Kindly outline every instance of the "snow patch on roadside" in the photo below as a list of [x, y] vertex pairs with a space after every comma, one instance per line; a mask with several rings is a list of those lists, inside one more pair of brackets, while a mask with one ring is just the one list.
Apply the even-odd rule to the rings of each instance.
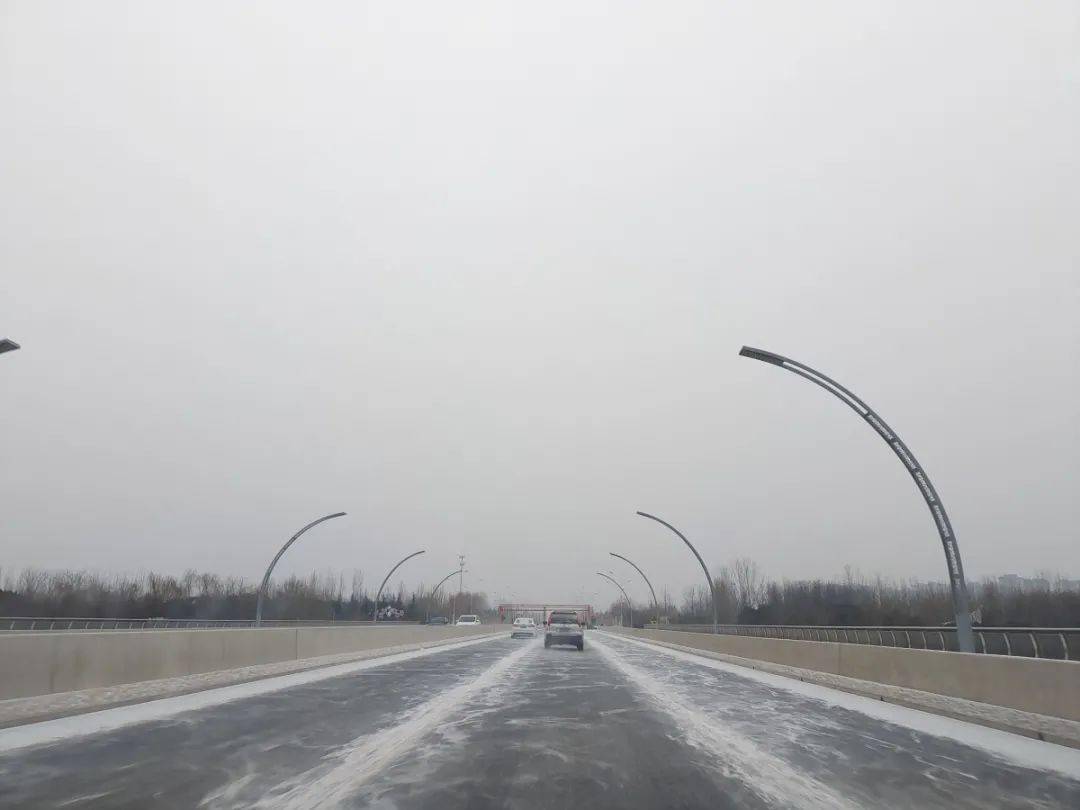
[[503, 636], [492, 634], [457, 642], [387, 655], [355, 662], [330, 666], [167, 698], [8, 728], [0, 730], [0, 754], [31, 746], [68, 741], [74, 738], [115, 730], [127, 726], [164, 719], [181, 713], [198, 710], [315, 682], [490, 641]]
[[615, 651], [605, 643], [598, 642], [594, 635], [592, 644], [608, 661], [615, 668], [623, 674], [661, 710], [673, 718], [685, 733], [687, 742], [717, 757], [719, 767], [725, 776], [737, 780], [766, 801], [784, 807], [815, 808], [848, 808], [856, 810], [860, 805], [850, 801], [827, 786], [793, 767], [787, 762], [759, 748], [753, 741], [729, 728], [722, 726], [692, 706], [681, 701], [667, 685], [627, 662]]
[[725, 662], [708, 657], [625, 637], [618, 637], [618, 642], [628, 643], [684, 661], [723, 672], [859, 713], [922, 733], [953, 740], [985, 751], [1018, 765], [1035, 770], [1056, 772], [1074, 779], [1080, 779], [1080, 750], [899, 705]]

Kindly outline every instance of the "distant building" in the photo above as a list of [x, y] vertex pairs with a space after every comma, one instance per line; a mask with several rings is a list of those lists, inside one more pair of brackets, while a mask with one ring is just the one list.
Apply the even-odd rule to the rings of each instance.
[[1080, 589], [1080, 579], [1062, 579], [1056, 580], [1052, 583], [1047, 579], [1039, 577], [1030, 578], [1011, 573], [997, 577], [997, 583], [1002, 589], [1017, 590], [1049, 590], [1051, 586], [1058, 587], [1068, 590]]

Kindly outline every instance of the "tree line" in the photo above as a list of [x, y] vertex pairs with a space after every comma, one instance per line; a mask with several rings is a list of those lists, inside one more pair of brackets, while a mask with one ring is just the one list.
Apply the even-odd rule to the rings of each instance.
[[[244, 620], [254, 618], [259, 584], [242, 578], [189, 570], [178, 576], [155, 573], [110, 575], [78, 570], [51, 570], [28, 568], [4, 577], [0, 589], [0, 615], [94, 618], [143, 618]], [[370, 620], [375, 614], [374, 593], [367, 588], [362, 570], [356, 569], [347, 578], [344, 572], [313, 572], [306, 577], [294, 576], [270, 582], [263, 612], [264, 619], [347, 620]], [[380, 599], [379, 608], [391, 607], [404, 611], [405, 620], [420, 620], [429, 615], [450, 616], [456, 598], [458, 612], [489, 613], [491, 608], [484, 594], [465, 591], [459, 594], [449, 581], [432, 599], [429, 586], [422, 583], [409, 591], [402, 582], [392, 589], [388, 584]]]
[[[955, 621], [948, 583], [891, 581], [881, 577], [866, 577], [848, 567], [838, 579], [768, 580], [755, 561], [742, 557], [731, 564], [715, 568], [714, 584], [720, 623], [730, 624], [943, 626]], [[1080, 627], [1080, 582], [1044, 573], [1032, 578], [990, 578], [968, 583], [972, 611], [977, 626], [1007, 626]], [[678, 604], [666, 587], [657, 594], [660, 615], [667, 621], [688, 624], [711, 624], [713, 617], [707, 584], [684, 587]], [[656, 609], [648, 602], [636, 603], [634, 620], [638, 625], [651, 618]], [[629, 619], [624, 599], [611, 603], [609, 613], [621, 616], [625, 624]]]
[[[862, 575], [848, 567], [837, 579], [769, 580], [753, 560], [742, 558], [714, 569], [716, 598], [721, 623], [812, 625], [946, 625], [953, 620], [951, 596], [947, 583], [894, 581]], [[112, 575], [83, 571], [28, 568], [0, 578], [0, 615], [96, 618], [253, 619], [259, 584], [242, 578], [189, 570], [178, 576], [151, 572], [138, 575]], [[1045, 574], [1031, 579], [1001, 578], [968, 583], [976, 623], [986, 626], [1080, 627], [1080, 583]], [[271, 581], [264, 612], [265, 619], [366, 620], [375, 615], [374, 595], [366, 584], [363, 571], [356, 569], [347, 576], [344, 572], [318, 572]], [[412, 622], [433, 615], [449, 616], [455, 611], [492, 615], [492, 606], [484, 592], [457, 593], [452, 579], [432, 599], [429, 584], [422, 583], [409, 590], [402, 582], [383, 593], [379, 607], [393, 606]], [[659, 611], [665, 621], [688, 624], [711, 624], [712, 609], [706, 584], [685, 587], [676, 599], [666, 586], [658, 593]], [[639, 624], [653, 616], [654, 606], [644, 601], [634, 603], [634, 621]], [[625, 624], [631, 618], [621, 599], [608, 606], [608, 617], [619, 616]]]

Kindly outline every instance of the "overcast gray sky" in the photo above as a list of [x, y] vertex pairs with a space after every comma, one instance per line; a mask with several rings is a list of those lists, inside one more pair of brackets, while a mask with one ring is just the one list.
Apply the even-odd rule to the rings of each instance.
[[[429, 549], [401, 573], [409, 585], [452, 570], [460, 551], [488, 593], [528, 599], [614, 598], [594, 572], [619, 550], [676, 593], [701, 575], [677, 539], [633, 512], [652, 511], [682, 527], [713, 565], [750, 555], [774, 578], [838, 575], [845, 564], [895, 577], [945, 580], [944, 557], [929, 514], [900, 463], [865, 424], [833, 397], [789, 373], [736, 356], [744, 342], [802, 359], [856, 390], [897, 429], [925, 465], [951, 512], [969, 576], [1048, 569], [1079, 576], [1080, 380], [1080, 6], [1077, 2], [815, 3], [61, 3], [1, 0], [0, 22], [0, 332], [24, 346], [0, 358], [0, 565], [182, 572], [187, 566], [257, 578], [278, 545], [305, 522], [333, 510], [350, 514], [316, 529], [283, 558], [280, 573], [363, 567], [370, 582], [411, 549]], [[615, 566], [643, 600], [644, 586]]]

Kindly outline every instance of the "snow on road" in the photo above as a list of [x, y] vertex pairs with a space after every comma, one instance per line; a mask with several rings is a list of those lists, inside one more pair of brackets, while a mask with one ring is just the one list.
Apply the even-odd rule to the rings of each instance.
[[339, 806], [367, 781], [402, 758], [412, 755], [420, 741], [444, 723], [474, 696], [496, 687], [507, 672], [537, 646], [535, 642], [518, 649], [499, 659], [487, 669], [408, 711], [392, 725], [376, 733], [359, 737], [334, 753], [328, 762], [299, 775], [270, 790], [267, 797], [255, 806], [283, 810], [304, 810]]
[[724, 775], [742, 782], [768, 802], [789, 807], [856, 810], [860, 805], [850, 802], [824, 783], [812, 778], [789, 763], [758, 745], [751, 737], [740, 733], [708, 713], [704, 712], [680, 690], [629, 663], [624, 656], [592, 634], [589, 642], [596, 649], [661, 711], [671, 716], [683, 731], [687, 742], [712, 754], [718, 767]]
[[363, 671], [491, 641], [502, 636], [490, 635], [449, 644], [404, 652], [244, 683], [67, 717], [23, 725], [0, 730], [0, 754], [31, 746], [63, 741], [122, 728], [127, 726], [161, 720], [186, 712], [204, 709]]
[[249, 808], [383, 807], [398, 810], [474, 810], [477, 806], [515, 808], [578, 806], [607, 810], [676, 806], [694, 808], [1024, 807], [1033, 808], [1080, 807], [1080, 751], [1033, 740], [607, 633], [588, 632], [584, 653], [496, 636], [0, 731], [0, 806], [60, 807], [72, 802], [218, 810]]
[[645, 695], [652, 705], [676, 718], [691, 745], [713, 752], [718, 769], [741, 771], [751, 788], [779, 806], [843, 806], [968, 807], [1080, 807], [1080, 751], [1073, 749], [947, 718], [607, 633], [593, 634], [590, 642]]
[[[641, 649], [641, 655], [654, 661], [665, 658], [724, 673], [835, 707], [860, 713], [879, 721], [918, 732], [963, 743], [1026, 768], [1055, 771], [1074, 780], [1080, 780], [1080, 750], [1035, 739], [902, 706], [720, 661], [688, 652], [655, 645], [629, 638], [619, 637], [614, 643], [626, 654], [629, 649], [622, 644]], [[681, 680], [678, 670], [670, 672], [669, 682]], [[689, 672], [681, 674], [683, 681]]]

